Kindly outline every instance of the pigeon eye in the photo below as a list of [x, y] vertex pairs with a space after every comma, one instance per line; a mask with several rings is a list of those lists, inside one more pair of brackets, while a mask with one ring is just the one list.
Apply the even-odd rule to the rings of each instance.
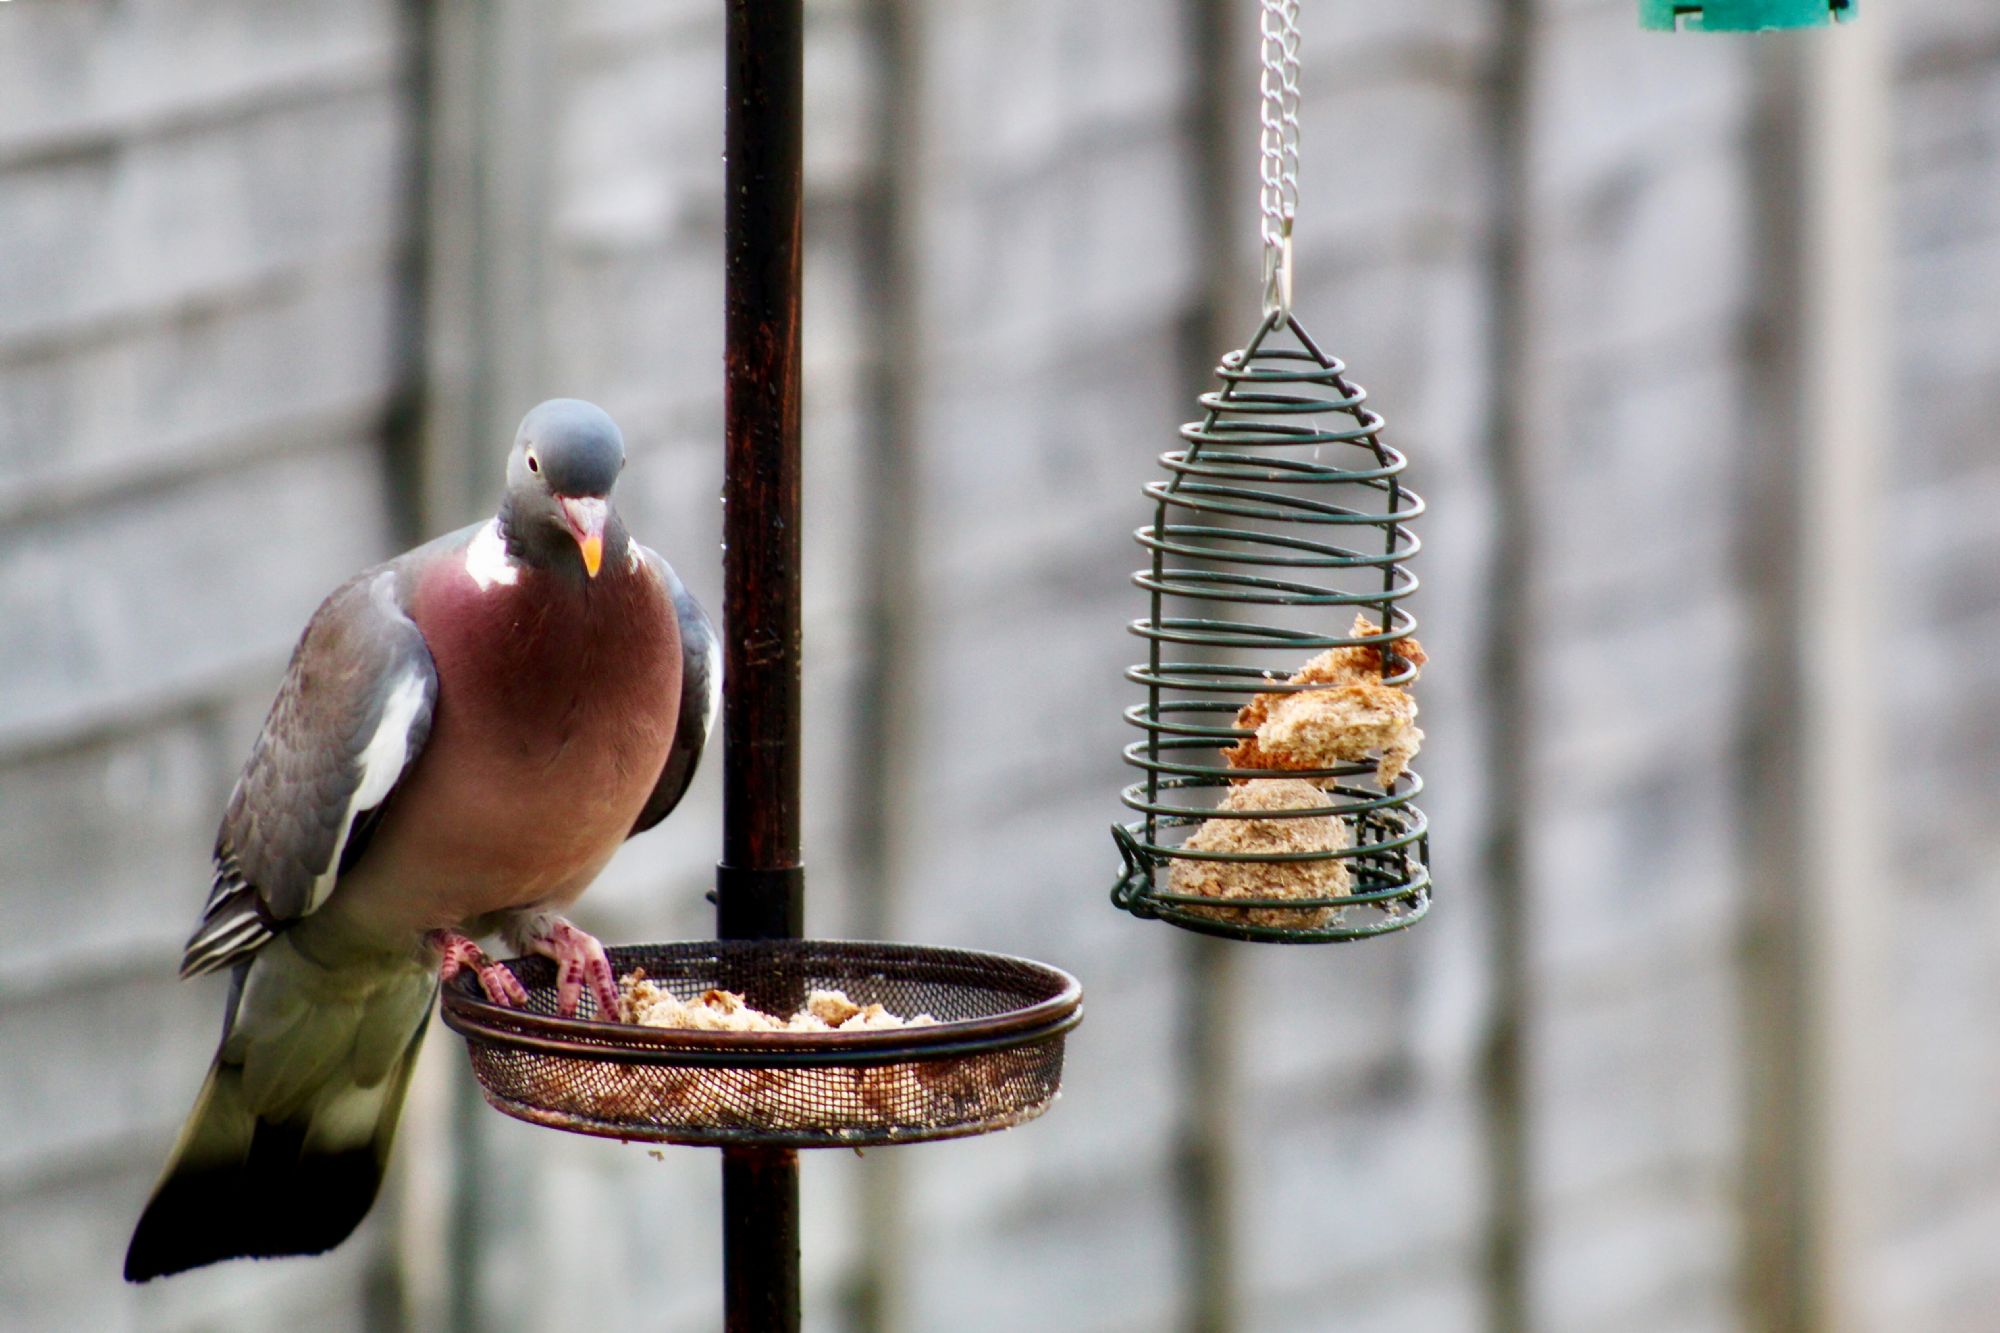
[[529, 470], [533, 473], [539, 473], [541, 469], [538, 457], [534, 451], [531, 450], [526, 453], [526, 463]]

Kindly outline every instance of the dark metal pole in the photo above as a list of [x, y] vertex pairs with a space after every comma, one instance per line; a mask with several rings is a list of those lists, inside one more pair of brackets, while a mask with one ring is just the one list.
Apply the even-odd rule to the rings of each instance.
[[[800, 317], [803, 54], [803, 0], [727, 0], [725, 153], [726, 361], [724, 808], [723, 860], [718, 869], [718, 934], [724, 938], [793, 938], [803, 932], [800, 796], [801, 605], [800, 586]], [[723, 1149], [724, 1254], [726, 1327], [732, 1333], [794, 1333], [800, 1326], [798, 1162], [791, 1150]]]

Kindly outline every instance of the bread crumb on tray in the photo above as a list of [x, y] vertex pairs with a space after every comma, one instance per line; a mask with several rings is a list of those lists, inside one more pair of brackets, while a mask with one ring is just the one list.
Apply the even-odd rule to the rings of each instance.
[[[1171, 864], [1168, 889], [1174, 894], [1219, 899], [1318, 899], [1343, 897], [1350, 891], [1351, 876], [1344, 859], [1232, 862], [1176, 857]], [[1277, 853], [1337, 852], [1349, 845], [1343, 822], [1331, 814], [1280, 818], [1220, 817], [1205, 820], [1183, 846], [1187, 851]], [[1232, 788], [1217, 808], [1217, 814], [1322, 808], [1328, 803], [1324, 791], [1300, 779], [1253, 779]], [[1187, 907], [1189, 913], [1216, 920], [1306, 930], [1326, 924], [1339, 909], [1331, 904], [1301, 908]]]
[[620, 978], [620, 989], [629, 1021], [649, 1027], [686, 1030], [758, 1032], [849, 1032], [935, 1025], [937, 1020], [927, 1013], [905, 1018], [892, 1013], [879, 1003], [858, 1004], [839, 990], [816, 990], [810, 993], [804, 1006], [788, 1018], [779, 1018], [754, 1008], [737, 992], [712, 988], [691, 999], [681, 1000], [673, 991], [648, 979], [641, 968]]
[[[1383, 652], [1372, 645], [1333, 647], [1315, 657], [1285, 683], [1293, 685], [1316, 684], [1327, 688], [1257, 694], [1238, 712], [1236, 727], [1255, 732], [1224, 752], [1231, 768], [1289, 770], [1321, 769], [1375, 757], [1378, 780], [1385, 788], [1402, 775], [1419, 749], [1424, 735], [1415, 724], [1417, 704], [1405, 688], [1381, 683]], [[1428, 659], [1418, 641], [1404, 638], [1394, 648], [1418, 673]], [[1364, 615], [1357, 615], [1349, 635], [1358, 638], [1378, 636], [1382, 630]], [[1322, 786], [1333, 779], [1312, 779]]]

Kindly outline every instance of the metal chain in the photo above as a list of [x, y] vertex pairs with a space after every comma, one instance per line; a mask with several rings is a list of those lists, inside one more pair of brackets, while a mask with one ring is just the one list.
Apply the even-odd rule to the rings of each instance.
[[1299, 0], [1261, 0], [1261, 206], [1265, 264], [1265, 312], [1289, 315], [1292, 289], [1292, 230], [1298, 199], [1299, 113]]

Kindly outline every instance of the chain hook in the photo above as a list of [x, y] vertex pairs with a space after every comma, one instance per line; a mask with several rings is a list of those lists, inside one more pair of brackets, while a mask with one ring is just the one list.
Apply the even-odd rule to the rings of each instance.
[[1282, 321], [1290, 318], [1293, 295], [1293, 215], [1289, 209], [1281, 218], [1279, 242], [1275, 245], [1267, 244], [1264, 251], [1264, 313], [1267, 317], [1275, 315]]
[[1299, 119], [1299, 0], [1261, 0], [1260, 159], [1262, 234], [1264, 245], [1264, 314], [1290, 318], [1294, 282], [1293, 231], [1298, 195]]

